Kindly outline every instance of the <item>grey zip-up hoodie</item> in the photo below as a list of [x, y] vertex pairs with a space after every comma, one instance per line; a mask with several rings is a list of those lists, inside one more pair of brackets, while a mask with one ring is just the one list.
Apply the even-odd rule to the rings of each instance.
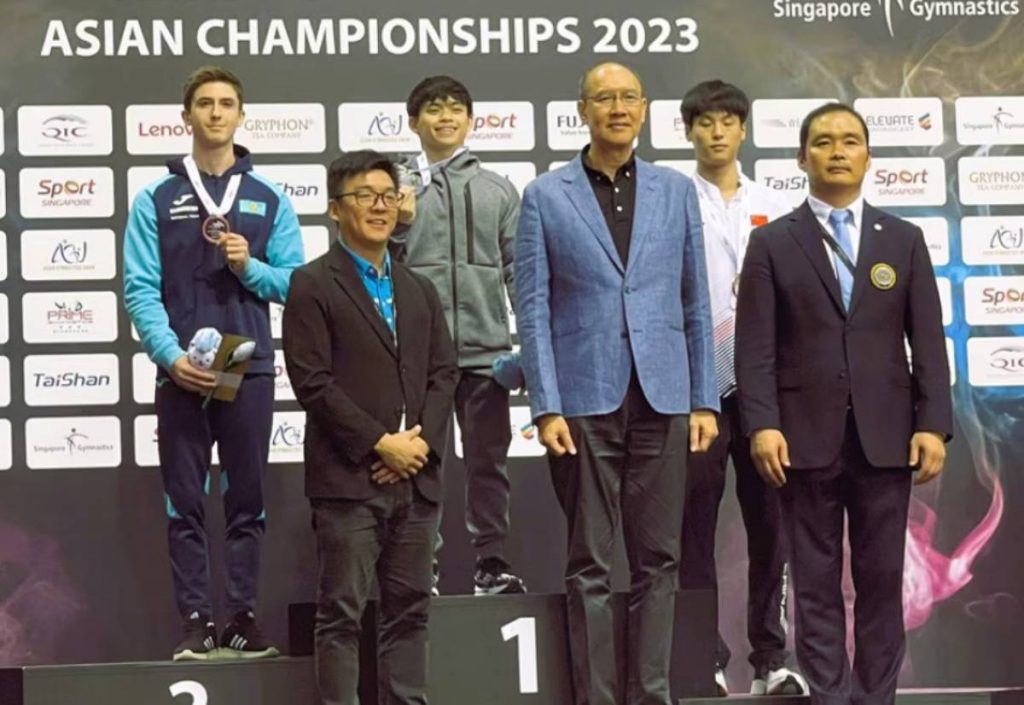
[[505, 178], [480, 166], [480, 160], [467, 150], [441, 166], [433, 168], [430, 183], [417, 196], [415, 220], [411, 225], [393, 233], [390, 244], [392, 255], [431, 280], [439, 294], [457, 351], [459, 368], [490, 376], [492, 362], [499, 354], [512, 349], [507, 301], [514, 300], [513, 264], [514, 240], [518, 221], [520, 198], [514, 186]]

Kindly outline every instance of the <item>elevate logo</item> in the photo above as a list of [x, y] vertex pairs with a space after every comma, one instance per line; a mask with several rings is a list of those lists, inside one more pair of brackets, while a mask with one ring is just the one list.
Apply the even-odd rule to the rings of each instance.
[[298, 411], [274, 412], [269, 453], [269, 463], [301, 463], [303, 459], [303, 454], [306, 420], [305, 412]]
[[683, 150], [693, 149], [692, 143], [687, 139], [685, 127], [680, 110], [680, 100], [655, 100], [650, 103], [649, 110], [650, 131], [652, 146], [656, 149]]
[[864, 118], [869, 128], [871, 147], [898, 146], [933, 146], [942, 144], [944, 140], [942, 104], [941, 99], [932, 97], [918, 98], [862, 98], [855, 100], [854, 107]]
[[108, 105], [57, 105], [53, 106], [23, 106], [18, 109], [18, 141], [20, 154], [24, 156], [67, 156], [108, 155], [112, 153], [112, 111]]
[[806, 198], [809, 192], [807, 175], [799, 168], [795, 159], [760, 159], [755, 162], [755, 180], [771, 191], [786, 199], [793, 208], [798, 207]]
[[317, 215], [325, 213], [327, 209], [327, 171], [325, 166], [317, 164], [279, 165], [262, 165], [255, 168], [255, 172], [273, 182], [289, 197], [297, 214], [304, 215]]
[[104, 218], [112, 216], [114, 212], [113, 190], [114, 182], [112, 169], [106, 167], [64, 168], [23, 168], [19, 174], [19, 185], [22, 216], [26, 218]]
[[326, 129], [324, 105], [317, 103], [253, 103], [245, 105], [245, 118], [236, 135], [236, 141], [258, 154], [279, 153], [323, 153], [326, 147]]
[[949, 264], [949, 255], [950, 249], [949, 240], [948, 223], [944, 217], [914, 217], [905, 219], [921, 228], [933, 266], [943, 266]]
[[509, 180], [521, 195], [526, 187], [536, 176], [536, 165], [532, 162], [482, 162], [481, 166], [490, 170]]
[[978, 337], [967, 339], [968, 370], [970, 385], [977, 387], [1004, 386], [1024, 386], [1024, 341], [1016, 337]]
[[189, 153], [192, 145], [191, 128], [184, 124], [181, 116], [182, 104], [159, 104], [157, 105], [129, 105], [126, 109], [126, 145], [128, 153], [132, 155], [179, 155]]
[[1024, 265], [1024, 216], [1007, 216], [969, 216], [961, 219], [961, 233], [962, 257], [965, 264], [974, 265]]
[[535, 147], [534, 112], [532, 103], [524, 101], [509, 101], [507, 102], [479, 102], [474, 104], [474, 114], [472, 118], [472, 125], [466, 141], [467, 146], [473, 151], [529, 151]]
[[1024, 204], [1024, 156], [1000, 156], [998, 157], [962, 157], [958, 163], [958, 175], [960, 200], [963, 205], [1015, 205]]
[[115, 354], [92, 354], [88, 355], [29, 355], [24, 360], [25, 403], [30, 406], [76, 406], [117, 404], [120, 398], [118, 360]]
[[26, 343], [36, 343], [113, 342], [117, 337], [117, 296], [111, 291], [93, 291], [89, 292], [46, 292], [25, 294], [22, 299], [23, 335]]
[[121, 460], [120, 420], [114, 416], [29, 418], [25, 424], [26, 440], [26, 464], [32, 469], [82, 468], [120, 467]]
[[21, 259], [22, 277], [28, 281], [76, 280], [112, 280], [116, 274], [116, 238], [112, 229], [83, 230], [25, 230], [21, 236]]
[[1024, 324], [1024, 276], [981, 276], [979, 277], [967, 277], [964, 281], [964, 294], [966, 318], [969, 325], [1015, 325]]
[[870, 167], [864, 181], [863, 190], [865, 199], [873, 205], [881, 207], [896, 206], [930, 206], [945, 205], [947, 197], [945, 178], [945, 160], [939, 157], [925, 158], [872, 158]]
[[1003, 145], [1024, 144], [1024, 96], [986, 96], [982, 97], [958, 97], [955, 102], [957, 139], [962, 145]]
[[753, 124], [753, 137], [755, 146], [759, 148], [799, 148], [799, 128], [805, 116], [814, 109], [823, 104], [835, 100], [830, 98], [816, 98], [814, 99], [759, 99], [753, 101], [749, 122]]
[[340, 147], [343, 151], [370, 149], [382, 152], [420, 152], [419, 137], [409, 129], [405, 103], [399, 102], [381, 102], [379, 103], [341, 103], [338, 108], [338, 139]]

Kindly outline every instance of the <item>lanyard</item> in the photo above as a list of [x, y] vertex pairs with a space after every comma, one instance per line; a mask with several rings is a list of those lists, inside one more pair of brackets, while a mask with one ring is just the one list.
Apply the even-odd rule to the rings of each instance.
[[835, 255], [848, 271], [851, 275], [855, 275], [855, 265], [848, 255], [830, 233], [816, 219], [814, 220], [818, 223], [823, 239], [828, 247], [832, 250]]
[[199, 170], [192, 155], [186, 155], [183, 160], [184, 165], [193, 190], [210, 216], [221, 216], [230, 211], [239, 190], [242, 174], [234, 174], [230, 178], [221, 203], [217, 204], [210, 195], [202, 181]]

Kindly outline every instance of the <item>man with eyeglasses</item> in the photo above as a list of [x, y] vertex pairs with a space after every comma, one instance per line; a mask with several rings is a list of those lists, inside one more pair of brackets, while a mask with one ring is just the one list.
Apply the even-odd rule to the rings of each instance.
[[283, 340], [288, 374], [297, 398], [307, 413], [305, 444], [306, 493], [311, 502], [318, 557], [318, 576], [315, 651], [317, 685], [323, 705], [356, 705], [359, 676], [359, 638], [362, 613], [375, 583], [379, 590], [378, 651], [379, 701], [407, 705], [426, 704], [427, 630], [434, 543], [440, 516], [442, 455], [447, 438], [458, 369], [441, 302], [431, 282], [390, 257], [387, 246], [403, 199], [394, 165], [383, 155], [366, 150], [347, 153], [329, 165], [329, 214], [339, 232], [328, 253], [295, 271], [283, 322]]
[[513, 296], [514, 235], [519, 215], [519, 195], [507, 179], [482, 167], [479, 159], [464, 145], [473, 121], [473, 102], [467, 87], [452, 77], [441, 75], [425, 78], [411, 90], [407, 103], [410, 128], [418, 134], [423, 151], [406, 166], [408, 181], [417, 184], [415, 219], [408, 229], [400, 229], [390, 242], [394, 256], [431, 280], [439, 293], [456, 349], [461, 374], [456, 393], [456, 414], [461, 432], [466, 478], [465, 520], [476, 554], [475, 595], [525, 593], [525, 582], [512, 572], [505, 549], [510, 530], [510, 483], [506, 464], [511, 432], [508, 390], [495, 381], [491, 369], [496, 358], [512, 349], [506, 295]]
[[[632, 147], [645, 119], [647, 103], [638, 75], [621, 64], [604, 63], [585, 73], [577, 110], [589, 128], [591, 142], [571, 163], [537, 178], [525, 191], [516, 244], [517, 318], [531, 412], [548, 453], [553, 485], [568, 522], [567, 609], [575, 695], [577, 705], [669, 705], [668, 675], [672, 640], [687, 450], [704, 453], [717, 434], [716, 414], [718, 406], [709, 298], [700, 213], [692, 180], [675, 171], [654, 166], [635, 157]], [[617, 529], [622, 526], [631, 577], [625, 644], [626, 683], [618, 683], [612, 620], [610, 575]]]

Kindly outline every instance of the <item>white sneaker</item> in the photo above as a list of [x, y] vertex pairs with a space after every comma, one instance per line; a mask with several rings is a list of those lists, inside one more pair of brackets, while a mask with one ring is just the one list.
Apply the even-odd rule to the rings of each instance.
[[716, 669], [714, 678], [717, 690], [717, 694], [722, 697], [727, 697], [729, 694], [725, 673], [723, 669]]
[[784, 667], [779, 669], [771, 670], [765, 675], [757, 677], [752, 681], [750, 695], [807, 695], [810, 691], [803, 677], [795, 671]]

